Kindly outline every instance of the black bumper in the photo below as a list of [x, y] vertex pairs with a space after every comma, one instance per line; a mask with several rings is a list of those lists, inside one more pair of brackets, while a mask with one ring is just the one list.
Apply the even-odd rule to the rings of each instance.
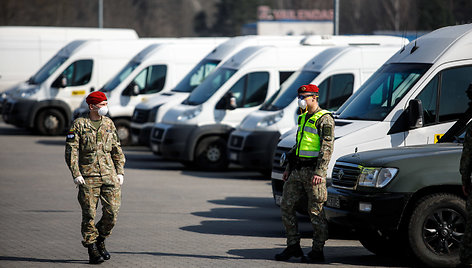
[[133, 144], [144, 145], [149, 146], [150, 144], [151, 139], [150, 137], [152, 129], [152, 127], [135, 128], [131, 127], [131, 132]]
[[[411, 194], [407, 193], [368, 193], [330, 187], [328, 189], [328, 201], [325, 205], [325, 210], [327, 218], [331, 222], [356, 229], [367, 229], [385, 231], [394, 231], [399, 229], [403, 213]], [[359, 202], [371, 204], [371, 212], [363, 212], [359, 211]]]
[[275, 150], [280, 136], [280, 132], [256, 131], [252, 132], [235, 130], [231, 134], [228, 141], [228, 150], [230, 162], [238, 164], [250, 169], [269, 170], [272, 168], [272, 163]]
[[193, 148], [192, 140], [191, 138], [193, 134], [199, 127], [195, 125], [178, 125], [158, 124], [153, 127], [152, 131], [151, 140], [151, 148], [154, 153], [166, 159], [178, 160], [181, 161], [191, 161], [191, 152], [190, 148]]
[[2, 106], [2, 113], [3, 119], [6, 123], [14, 125], [18, 127], [24, 127], [28, 128], [33, 127], [33, 118], [30, 117], [34, 115], [33, 111], [38, 102], [38, 101], [34, 100], [20, 99], [7, 99]]

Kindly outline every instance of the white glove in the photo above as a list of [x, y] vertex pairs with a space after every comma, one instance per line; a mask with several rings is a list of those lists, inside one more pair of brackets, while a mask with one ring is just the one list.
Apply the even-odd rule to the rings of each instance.
[[122, 174], [118, 174], [117, 176], [119, 181], [119, 184], [122, 185], [124, 180], [124, 176]]
[[85, 184], [85, 181], [83, 177], [81, 176], [79, 176], [74, 179], [74, 183], [77, 185], [81, 185]]

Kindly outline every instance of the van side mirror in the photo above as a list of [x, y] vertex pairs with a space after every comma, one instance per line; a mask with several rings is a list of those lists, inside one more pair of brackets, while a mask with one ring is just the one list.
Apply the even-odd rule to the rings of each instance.
[[228, 91], [216, 105], [215, 108], [218, 109], [233, 110], [237, 108], [237, 104], [236, 99], [233, 95], [232, 92]]
[[408, 118], [409, 128], [412, 129], [419, 128], [423, 126], [424, 122], [423, 113], [423, 109], [421, 100], [415, 99], [413, 99], [409, 101], [408, 114]]
[[51, 87], [56, 88], [63, 88], [67, 86], [67, 79], [64, 75], [60, 75], [52, 84]]
[[127, 96], [134, 96], [139, 95], [140, 92], [139, 87], [134, 81], [128, 85], [122, 93], [122, 95]]

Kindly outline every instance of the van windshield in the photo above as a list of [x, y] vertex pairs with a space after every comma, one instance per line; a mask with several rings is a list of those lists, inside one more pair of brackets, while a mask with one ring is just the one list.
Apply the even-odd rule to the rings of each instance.
[[40, 84], [43, 82], [51, 75], [68, 59], [67, 57], [59, 56], [56, 55], [47, 62], [36, 74], [29, 79], [28, 83], [31, 84]]
[[205, 78], [216, 68], [220, 61], [216, 60], [202, 60], [199, 64], [192, 69], [179, 83], [172, 91], [175, 92], [187, 92], [187, 93], [191, 92], [204, 81]]
[[121, 71], [110, 80], [102, 87], [101, 91], [105, 92], [109, 92], [113, 90], [125, 80], [141, 63], [141, 62], [134, 61], [130, 61]]
[[397, 104], [426, 71], [431, 67], [431, 64], [421, 64], [404, 63], [400, 64], [392, 64], [384, 65], [365, 82], [357, 92], [342, 105], [338, 111], [338, 118], [343, 119], [370, 120], [375, 121], [382, 121], [392, 110]]
[[218, 68], [203, 81], [189, 96], [183, 103], [189, 105], [199, 105], [203, 103], [209, 99], [224, 83], [232, 77], [237, 70], [233, 69], [223, 68]]
[[283, 83], [278, 91], [271, 96], [269, 100], [264, 103], [259, 110], [271, 111], [275, 111], [283, 109], [288, 106], [291, 102], [295, 100], [297, 96], [297, 90], [301, 85], [305, 85], [311, 83], [321, 72], [305, 71], [298, 71], [292, 75]]

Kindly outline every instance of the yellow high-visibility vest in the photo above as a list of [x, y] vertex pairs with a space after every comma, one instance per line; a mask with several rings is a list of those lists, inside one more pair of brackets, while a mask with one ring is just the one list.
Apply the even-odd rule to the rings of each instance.
[[317, 120], [322, 116], [330, 112], [326, 110], [322, 110], [312, 115], [307, 121], [306, 119], [307, 111], [299, 116], [298, 120], [297, 141], [296, 156], [306, 158], [313, 158], [318, 157], [320, 149], [320, 139], [316, 125]]

